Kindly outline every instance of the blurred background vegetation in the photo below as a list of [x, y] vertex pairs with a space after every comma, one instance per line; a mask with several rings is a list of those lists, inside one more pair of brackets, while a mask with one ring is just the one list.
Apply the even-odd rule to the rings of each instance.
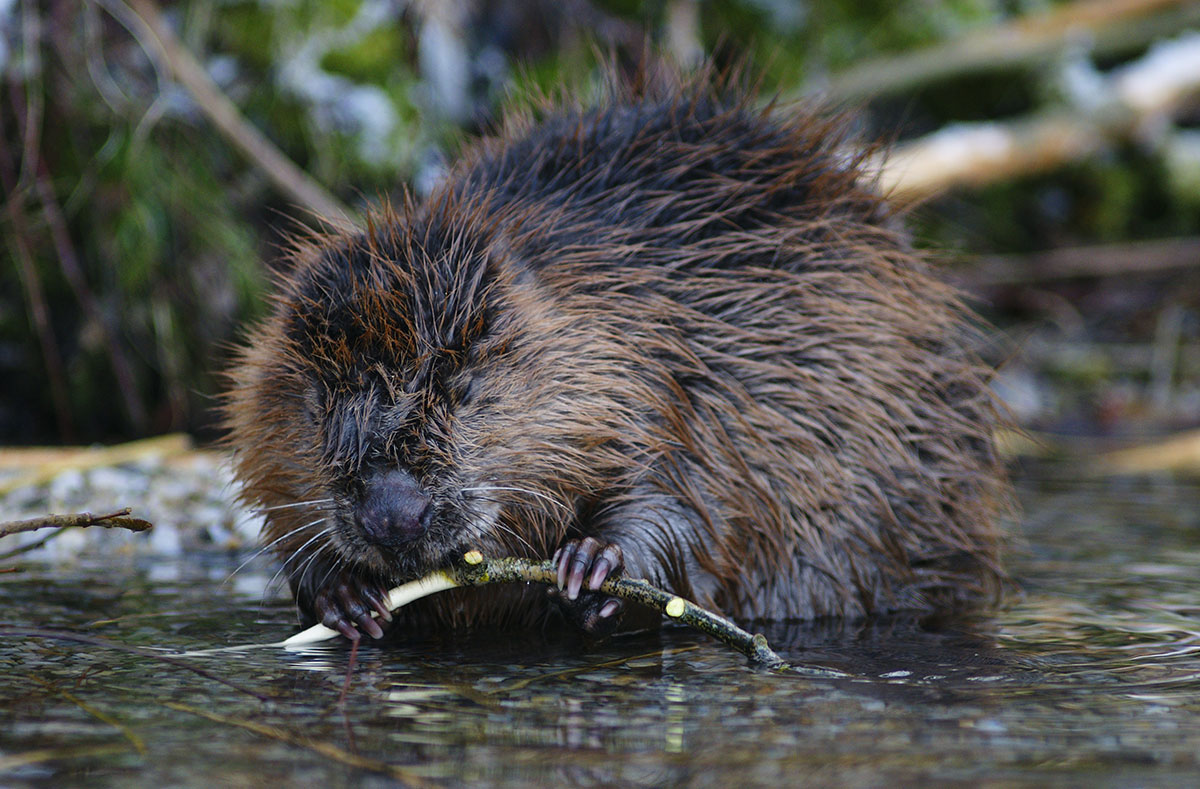
[[993, 351], [1005, 369], [997, 384], [1027, 427], [1064, 434], [1129, 437], [1200, 426], [1200, 3], [1163, 0], [857, 0], [197, 0], [0, 0], [0, 248], [0, 444], [108, 442], [180, 429], [212, 439], [214, 394], [240, 325], [261, 313], [271, 271], [289, 234], [321, 213], [357, 211], [405, 189], [426, 193], [464, 142], [492, 128], [509, 95], [537, 87], [585, 94], [597, 79], [597, 52], [614, 52], [627, 63], [649, 48], [682, 63], [748, 61], [763, 77], [764, 89], [789, 101], [813, 97], [850, 110], [864, 138], [895, 142], [882, 181], [896, 192], [919, 244], [932, 248], [1006, 338]]

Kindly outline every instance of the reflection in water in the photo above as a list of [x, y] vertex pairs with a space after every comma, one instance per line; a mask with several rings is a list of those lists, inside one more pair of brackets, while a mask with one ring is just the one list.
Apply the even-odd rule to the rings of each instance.
[[[1084, 485], [1044, 479], [1025, 486], [1026, 529], [1012, 566], [1023, 590], [995, 614], [950, 622], [897, 618], [877, 621], [773, 624], [765, 630], [775, 648], [802, 669], [777, 675], [748, 667], [740, 656], [685, 629], [620, 638], [589, 649], [546, 633], [529, 636], [454, 635], [363, 645], [343, 702], [349, 650], [340, 642], [291, 651], [264, 649], [193, 656], [187, 660], [273, 698], [269, 703], [149, 658], [64, 642], [9, 637], [0, 644], [0, 783], [58, 784], [78, 781], [139, 786], [282, 782], [345, 782], [391, 765], [404, 780], [442, 785], [757, 785], [914, 783], [932, 780], [1141, 784], [1193, 779], [1200, 743], [1200, 489], [1179, 483], [1120, 481]], [[99, 556], [92, 566], [39, 567], [0, 576], [6, 624], [64, 628], [126, 644], [184, 649], [278, 640], [294, 628], [290, 602], [261, 600], [262, 581], [274, 571], [251, 565], [241, 586], [221, 585], [232, 560], [217, 555], [150, 570]], [[195, 710], [221, 715], [225, 724], [201, 717]]]

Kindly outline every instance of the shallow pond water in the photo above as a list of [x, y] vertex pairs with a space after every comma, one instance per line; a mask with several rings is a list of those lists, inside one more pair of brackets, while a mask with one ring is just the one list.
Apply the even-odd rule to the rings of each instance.
[[[1023, 481], [1024, 531], [1010, 564], [1023, 589], [997, 612], [969, 621], [930, 623], [903, 620], [777, 627], [765, 631], [778, 651], [804, 669], [779, 674], [757, 670], [723, 646], [685, 629], [614, 640], [592, 649], [535, 636], [444, 638], [362, 647], [347, 686], [350, 649], [343, 642], [295, 651], [260, 649], [163, 659], [154, 652], [278, 640], [294, 630], [291, 603], [264, 589], [274, 568], [254, 563], [226, 580], [241, 558], [217, 553], [150, 563], [118, 554], [67, 565], [26, 564], [0, 580], [0, 785], [109, 786], [325, 784], [664, 786], [959, 784], [1127, 786], [1194, 783], [1200, 772], [1200, 486], [1166, 479], [1057, 480], [1053, 469]], [[110, 648], [100, 641], [146, 650], [142, 654]]]

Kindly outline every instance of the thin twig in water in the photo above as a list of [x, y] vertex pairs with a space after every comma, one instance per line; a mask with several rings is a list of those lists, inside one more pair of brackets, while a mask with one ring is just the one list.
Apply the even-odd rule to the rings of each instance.
[[339, 694], [338, 705], [343, 708], [350, 689], [353, 673], [357, 663], [359, 640], [352, 642], [351, 651], [347, 663], [346, 673], [340, 695]]
[[245, 686], [173, 657], [149, 650], [127, 645], [101, 638], [64, 631], [49, 629], [0, 626], [0, 637], [9, 637], [71, 641], [128, 653], [160, 661], [169, 665], [189, 671], [203, 677], [223, 684], [237, 691], [251, 696], [263, 702], [271, 701], [269, 697]]
[[275, 740], [304, 748], [341, 764], [386, 775], [414, 786], [433, 786], [428, 781], [417, 775], [413, 771], [378, 760], [357, 755], [329, 743], [310, 739], [276, 727], [248, 720], [238, 719], [213, 713], [187, 705], [173, 702], [162, 702], [165, 707], [201, 717], [214, 722], [238, 727]]
[[[68, 527], [63, 527], [54, 530], [45, 536], [35, 541], [18, 547], [4, 553], [0, 554], [0, 561], [7, 561], [19, 555], [35, 551], [43, 547], [52, 540], [67, 530]], [[18, 568], [5, 568], [5, 570], [15, 570]]]
[[104, 723], [117, 729], [141, 756], [146, 756], [147, 750], [143, 740], [125, 724], [110, 715], [80, 699], [74, 695], [38, 677], [29, 677], [34, 681], [49, 691], [59, 695], [77, 706], [83, 711]]
[[7, 772], [22, 767], [52, 762], [59, 762], [70, 759], [93, 759], [104, 756], [127, 753], [131, 747], [126, 743], [83, 745], [43, 748], [0, 756], [0, 773]]

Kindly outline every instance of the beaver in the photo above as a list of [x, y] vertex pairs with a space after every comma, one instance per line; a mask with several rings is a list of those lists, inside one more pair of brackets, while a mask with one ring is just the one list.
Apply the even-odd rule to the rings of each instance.
[[231, 374], [225, 417], [243, 497], [265, 513], [265, 540], [280, 556], [304, 621], [320, 621], [351, 638], [382, 635], [384, 589], [444, 566], [469, 549], [557, 562], [559, 587], [553, 595], [521, 587], [455, 590], [403, 609], [412, 626], [531, 627], [561, 614], [590, 634], [648, 622], [595, 590], [608, 576], [637, 576], [726, 615], [744, 619], [855, 617], [905, 610], [946, 612], [994, 598], [1003, 586], [999, 521], [1010, 496], [993, 437], [1004, 420], [978, 352], [982, 331], [956, 291], [937, 279], [901, 229], [838, 117], [816, 109], [764, 107], [744, 85], [707, 70], [692, 78], [664, 75], [610, 83], [594, 103], [561, 99], [510, 113], [495, 135], [470, 146], [430, 195], [377, 209], [362, 229], [326, 231], [297, 240], [268, 317], [252, 332]]

